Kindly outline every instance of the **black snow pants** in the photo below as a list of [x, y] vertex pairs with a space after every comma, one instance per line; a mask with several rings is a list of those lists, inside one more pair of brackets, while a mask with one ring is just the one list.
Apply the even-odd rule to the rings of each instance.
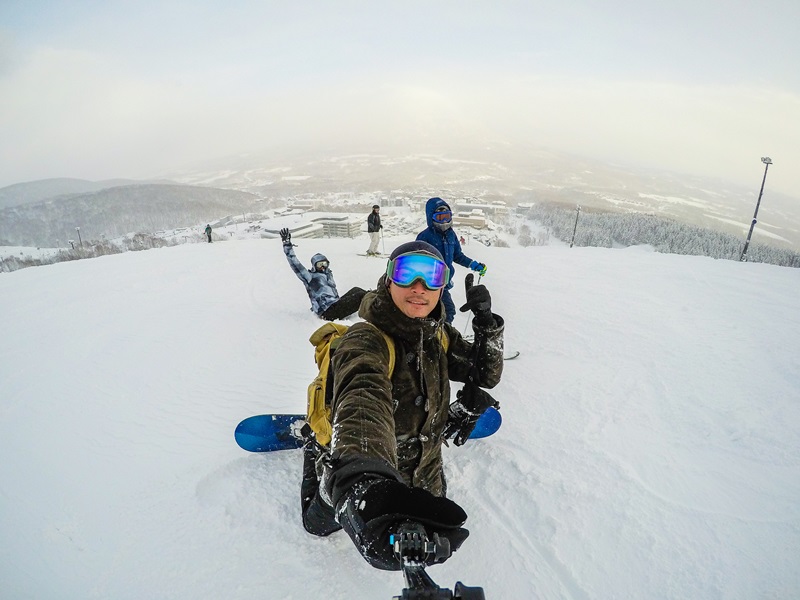
[[328, 321], [332, 321], [345, 318], [357, 312], [366, 291], [358, 287], [354, 287], [348, 291], [345, 295], [341, 296], [338, 301], [331, 305], [318, 316]]
[[303, 448], [304, 457], [303, 474], [301, 485], [301, 505], [303, 525], [307, 532], [317, 536], [324, 537], [342, 528], [335, 519], [334, 509], [321, 498], [319, 492], [319, 481], [316, 471], [316, 459], [317, 451], [309, 444]]

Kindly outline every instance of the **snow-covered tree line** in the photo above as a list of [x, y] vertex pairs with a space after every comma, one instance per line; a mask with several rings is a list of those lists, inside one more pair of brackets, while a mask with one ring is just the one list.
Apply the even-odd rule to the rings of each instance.
[[[170, 241], [147, 234], [139, 233], [115, 242], [104, 240], [85, 241], [83, 246], [62, 250], [50, 256], [42, 257], [20, 256], [21, 257], [11, 256], [0, 260], [0, 273], [9, 272], [28, 267], [51, 264], [62, 262], [122, 253], [129, 251], [137, 251], [176, 245], [177, 241]], [[201, 241], [205, 236], [196, 235], [197, 241]]]
[[[720, 259], [739, 260], [745, 239], [735, 235], [690, 225], [650, 214], [597, 212], [581, 210], [573, 243], [578, 246], [593, 246], [606, 247], [650, 244], [657, 252], [707, 256]], [[537, 204], [530, 209], [528, 217], [548, 228], [554, 236], [563, 241], [570, 242], [575, 228], [576, 210], [559, 205]], [[800, 253], [760, 243], [751, 242], [747, 256], [749, 262], [758, 262], [800, 268]]]

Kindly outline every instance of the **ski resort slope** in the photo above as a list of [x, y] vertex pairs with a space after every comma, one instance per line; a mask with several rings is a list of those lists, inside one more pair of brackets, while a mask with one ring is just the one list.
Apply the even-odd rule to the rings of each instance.
[[[800, 273], [790, 268], [651, 253], [644, 248], [616, 249], [551, 247], [499, 248], [471, 244], [464, 251], [490, 267], [484, 282], [493, 295], [495, 311], [506, 318], [506, 346], [523, 354], [506, 364], [502, 382], [492, 393], [500, 402], [505, 424], [494, 437], [444, 449], [450, 496], [469, 514], [470, 538], [448, 563], [428, 569], [437, 584], [451, 588], [457, 580], [484, 587], [487, 599], [795, 599], [800, 591]], [[233, 428], [243, 417], [266, 412], [301, 412], [315, 367], [308, 336], [321, 322], [311, 314], [303, 287], [290, 270], [277, 239], [188, 245], [31, 268], [0, 275], [0, 537], [0, 580], [4, 599], [307, 599], [388, 600], [403, 589], [402, 575], [369, 568], [343, 532], [320, 540], [303, 532], [299, 513], [300, 453], [247, 454], [234, 445]], [[354, 255], [368, 245], [366, 235], [354, 240], [298, 240], [297, 255], [306, 263], [315, 251], [328, 254], [341, 294], [354, 285], [373, 288], [386, 262]], [[457, 268], [454, 296], [460, 307], [466, 270]], [[387, 238], [386, 250], [410, 238]], [[455, 324], [463, 332], [467, 318], [460, 313]]]

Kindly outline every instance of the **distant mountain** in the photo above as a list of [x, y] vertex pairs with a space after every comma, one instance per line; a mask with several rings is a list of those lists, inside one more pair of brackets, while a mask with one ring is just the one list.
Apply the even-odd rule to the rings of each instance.
[[144, 181], [125, 179], [115, 179], [100, 181], [93, 181], [70, 178], [54, 178], [14, 184], [0, 189], [0, 209], [34, 203], [59, 196], [92, 192], [103, 189], [127, 185], [134, 185], [148, 183], [175, 183], [170, 181]]
[[[338, 196], [350, 194], [371, 194], [375, 196], [442, 197], [455, 200], [467, 198], [483, 201], [503, 200], [512, 205], [524, 202], [556, 202], [613, 211], [647, 213], [673, 218], [686, 223], [743, 236], [749, 227], [758, 194], [757, 180], [751, 189], [721, 181], [663, 171], [644, 170], [502, 141], [466, 146], [462, 151], [437, 152], [432, 145], [430, 153], [397, 153], [377, 151], [373, 153], [300, 155], [247, 154], [205, 163], [194, 169], [164, 173], [166, 177], [185, 183], [243, 190], [274, 199], [303, 196]], [[755, 235], [770, 243], [800, 249], [800, 200], [771, 191], [767, 182]]]
[[175, 184], [141, 184], [110, 187], [92, 192], [57, 196], [37, 203], [30, 203], [0, 209], [0, 244], [9, 245], [54, 246], [58, 240], [63, 247], [69, 239], [78, 240], [76, 227], [80, 227], [82, 240], [118, 237], [133, 232], [152, 232], [164, 229], [190, 226], [213, 221], [221, 216], [244, 211], [261, 210], [258, 198], [250, 193], [235, 190]]
[[[455, 151], [433, 142], [422, 152], [387, 146], [350, 152], [326, 147], [313, 154], [287, 149], [227, 157], [179, 171], [165, 172], [158, 183], [131, 182], [127, 180], [89, 181], [74, 179], [53, 179], [13, 185], [0, 189], [0, 244], [52, 245], [58, 240], [74, 239], [76, 225], [90, 237], [112, 237], [134, 231], [150, 232], [212, 221], [240, 211], [259, 212], [292, 199], [323, 199], [328, 207], [351, 201], [371, 204], [384, 198], [441, 196], [449, 200], [504, 201], [512, 206], [522, 203], [558, 203], [610, 211], [652, 214], [744, 237], [750, 225], [757, 198], [759, 181], [754, 181], [752, 189], [717, 180], [663, 171], [645, 170], [510, 142], [468, 139]], [[800, 249], [800, 200], [771, 191], [767, 183], [753, 240], [795, 250]]]

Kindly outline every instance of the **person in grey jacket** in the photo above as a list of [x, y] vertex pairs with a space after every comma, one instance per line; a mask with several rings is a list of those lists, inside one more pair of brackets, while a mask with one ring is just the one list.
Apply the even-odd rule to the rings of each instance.
[[311, 309], [316, 315], [325, 320], [332, 321], [345, 318], [357, 312], [362, 299], [367, 292], [361, 288], [355, 287], [349, 290], [345, 295], [340, 297], [335, 282], [329, 261], [326, 256], [320, 253], [313, 255], [311, 259], [311, 269], [306, 269], [295, 255], [291, 241], [291, 234], [287, 227], [279, 231], [283, 244], [283, 250], [291, 268], [304, 284], [311, 303]]
[[[457, 446], [465, 443], [482, 411], [497, 404], [484, 389], [498, 384], [503, 370], [503, 319], [491, 311], [491, 296], [484, 285], [473, 285], [472, 275], [465, 281], [467, 302], [460, 311], [473, 310], [474, 343], [464, 339], [458, 330], [446, 323], [441, 294], [449, 279], [449, 271], [440, 252], [424, 241], [401, 244], [393, 253], [375, 291], [367, 292], [358, 314], [367, 321], [352, 325], [338, 343], [331, 363], [333, 374], [332, 420], [334, 434], [328, 449], [315, 455], [313, 444], [307, 445], [301, 491], [303, 525], [308, 532], [323, 537], [343, 528], [367, 562], [378, 569], [396, 570], [401, 568], [388, 539], [402, 523], [410, 521], [424, 526], [429, 538], [447, 538], [452, 552], [465, 540], [469, 532], [461, 526], [468, 516], [458, 504], [447, 498], [441, 447], [450, 437]], [[395, 356], [394, 370], [389, 378], [389, 349], [381, 331], [394, 340]], [[450, 404], [450, 381], [466, 382], [456, 401]], [[434, 559], [439, 563], [450, 554]], [[446, 350], [442, 338], [448, 339]]]

